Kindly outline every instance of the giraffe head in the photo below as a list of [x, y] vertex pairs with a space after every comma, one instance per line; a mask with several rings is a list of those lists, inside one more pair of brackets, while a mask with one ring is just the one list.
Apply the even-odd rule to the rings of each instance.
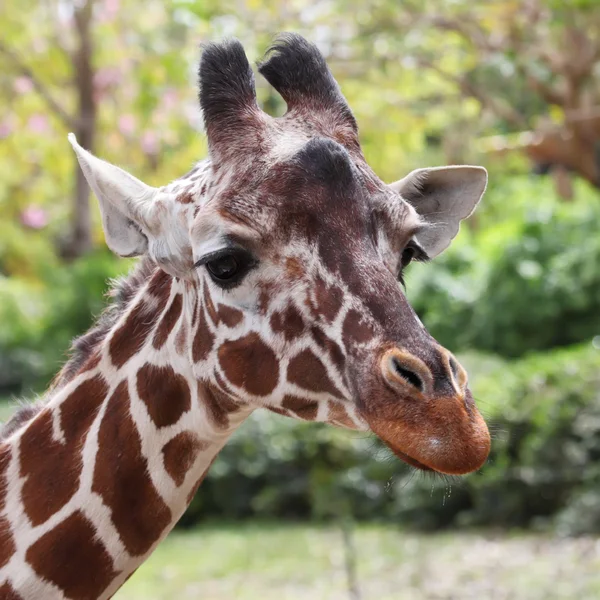
[[236, 41], [206, 46], [199, 66], [200, 97], [211, 159], [169, 186], [153, 189], [120, 169], [91, 156], [71, 139], [89, 183], [98, 196], [108, 245], [120, 256], [149, 255], [165, 271], [183, 282], [196, 300], [185, 305], [193, 330], [185, 353], [198, 380], [208, 382], [224, 401], [242, 402], [296, 417], [373, 431], [401, 458], [416, 467], [457, 475], [479, 468], [489, 455], [489, 433], [468, 389], [466, 372], [450, 352], [433, 340], [410, 306], [399, 283], [409, 262], [434, 258], [447, 247], [484, 192], [487, 178], [484, 168], [464, 166], [418, 170], [390, 186], [382, 182], [368, 166], [361, 151], [355, 119], [318, 49], [299, 36], [287, 35], [276, 41], [258, 70], [286, 101], [289, 111], [279, 119], [266, 115], [257, 105], [253, 74], [241, 45]]

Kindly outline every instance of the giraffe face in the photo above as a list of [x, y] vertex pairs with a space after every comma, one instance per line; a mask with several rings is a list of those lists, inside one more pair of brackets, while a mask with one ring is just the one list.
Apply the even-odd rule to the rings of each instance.
[[[192, 319], [193, 337], [189, 354], [197, 379], [210, 381], [211, 390], [225, 401], [243, 402], [294, 417], [375, 432], [401, 459], [419, 468], [459, 475], [480, 468], [489, 453], [489, 433], [468, 389], [466, 373], [449, 351], [441, 347], [427, 332], [405, 298], [399, 280], [409, 262], [436, 257], [456, 235], [460, 221], [471, 213], [485, 189], [486, 171], [476, 166], [418, 170], [393, 185], [386, 185], [371, 171], [361, 152], [355, 120], [318, 50], [297, 35], [281, 39], [258, 69], [285, 99], [289, 111], [278, 120], [265, 115], [256, 104], [253, 75], [242, 48], [237, 41], [205, 48], [200, 67], [200, 95], [212, 163], [202, 183], [150, 191], [128, 175], [110, 172], [110, 186], [104, 185], [106, 163], [90, 169], [90, 158], [77, 152], [98, 198], [111, 193], [102, 214], [109, 245], [120, 254], [148, 253], [169, 272], [195, 287], [197, 300]], [[124, 189], [121, 201], [114, 187]]]
[[[339, 426], [373, 430], [404, 460], [419, 467], [451, 473], [464, 472], [478, 467], [489, 451], [489, 435], [469, 393], [465, 371], [426, 331], [404, 296], [399, 280], [410, 261], [428, 257], [419, 239], [433, 227], [398, 193], [378, 180], [361, 157], [355, 157], [337, 141], [320, 136], [297, 141], [299, 147], [263, 170], [228, 179], [198, 211], [191, 230], [196, 282], [207, 307], [207, 329], [201, 337], [214, 336], [214, 344], [204, 360], [219, 372], [226, 385], [237, 397], [292, 417], [329, 422]], [[198, 373], [205, 371], [205, 363], [199, 363]]]

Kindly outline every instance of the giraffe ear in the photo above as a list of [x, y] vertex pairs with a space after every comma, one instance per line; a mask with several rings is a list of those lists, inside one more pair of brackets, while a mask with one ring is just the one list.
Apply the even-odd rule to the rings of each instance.
[[153, 211], [153, 203], [158, 193], [158, 189], [148, 186], [123, 170], [94, 156], [79, 145], [74, 134], [70, 133], [68, 137], [87, 181], [99, 201], [103, 227], [108, 247], [118, 255], [124, 257], [139, 256], [147, 251]]
[[417, 169], [404, 178], [390, 185], [406, 201], [414, 207], [421, 217], [433, 227], [418, 235], [418, 241], [432, 259], [446, 249], [458, 232], [461, 220], [465, 219], [473, 212], [484, 192], [487, 184], [487, 171], [481, 166], [451, 166], [446, 167]]

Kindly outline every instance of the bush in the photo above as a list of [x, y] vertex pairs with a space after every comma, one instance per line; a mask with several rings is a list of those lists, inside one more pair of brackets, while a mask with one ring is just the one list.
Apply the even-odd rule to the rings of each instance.
[[577, 205], [558, 205], [536, 208], [516, 223], [505, 222], [478, 235], [476, 245], [459, 245], [419, 271], [413, 286], [409, 286], [414, 307], [432, 334], [443, 344], [455, 350], [478, 349], [510, 357], [517, 357], [533, 350], [541, 350], [580, 342], [600, 332], [600, 238], [597, 231], [600, 220], [600, 202]]
[[0, 277], [0, 393], [21, 393], [44, 388], [61, 367], [72, 339], [86, 331], [106, 304], [105, 295], [111, 280], [128, 269], [127, 261], [120, 261], [106, 250], [86, 257], [67, 265], [55, 266], [40, 274], [38, 279], [31, 279], [12, 277]]
[[[497, 432], [491, 459], [480, 476], [469, 478], [469, 486], [472, 490], [473, 510], [462, 520], [476, 524], [521, 525], [556, 523], [566, 532], [600, 531], [600, 493], [590, 497], [590, 490], [600, 490], [600, 353], [599, 343], [588, 344], [579, 347], [534, 355], [480, 379], [475, 388], [477, 395], [490, 401], [491, 425]], [[587, 506], [586, 513], [580, 510], [582, 503]]]

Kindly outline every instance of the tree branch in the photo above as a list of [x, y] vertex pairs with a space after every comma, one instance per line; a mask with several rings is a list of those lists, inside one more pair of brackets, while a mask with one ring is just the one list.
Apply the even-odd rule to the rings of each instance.
[[496, 98], [487, 94], [480, 88], [476, 86], [466, 78], [451, 74], [445, 71], [432, 61], [423, 57], [416, 57], [418, 64], [435, 72], [441, 77], [457, 86], [464, 95], [474, 98], [480, 102], [482, 106], [489, 109], [497, 115], [513, 125], [520, 128], [527, 128], [527, 120], [520, 114], [507, 105], [498, 102]]
[[19, 56], [16, 52], [0, 41], [0, 52], [9, 58], [21, 74], [29, 78], [36, 91], [58, 118], [62, 120], [65, 125], [68, 129], [75, 129], [77, 121], [64, 110], [52, 95], [46, 86], [36, 75], [32, 70]]

